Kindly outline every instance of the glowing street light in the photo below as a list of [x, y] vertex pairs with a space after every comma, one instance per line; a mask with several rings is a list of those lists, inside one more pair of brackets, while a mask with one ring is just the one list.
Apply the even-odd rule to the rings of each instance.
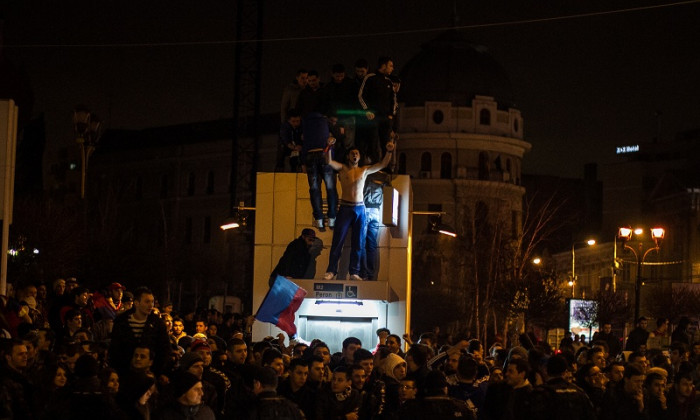
[[626, 243], [632, 239], [632, 232], [638, 236], [642, 235], [645, 231], [641, 228], [637, 228], [633, 231], [628, 227], [622, 227], [618, 229], [618, 238], [624, 242], [624, 248], [629, 250], [634, 254], [637, 265], [637, 272], [635, 284], [635, 308], [634, 321], [638, 320], [640, 315], [640, 304], [642, 280], [641, 271], [642, 266], [648, 254], [652, 251], [659, 252], [660, 244], [665, 235], [665, 228], [657, 227], [650, 229], [651, 234], [655, 246], [648, 248], [645, 252], [643, 243], [640, 239], [637, 251]]

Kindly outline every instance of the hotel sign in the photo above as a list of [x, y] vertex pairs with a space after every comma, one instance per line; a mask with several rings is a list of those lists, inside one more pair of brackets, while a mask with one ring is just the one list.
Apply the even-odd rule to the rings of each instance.
[[637, 144], [638, 145], [634, 145], [620, 146], [616, 147], [616, 154], [622, 154], [639, 152], [640, 148], [641, 147]]

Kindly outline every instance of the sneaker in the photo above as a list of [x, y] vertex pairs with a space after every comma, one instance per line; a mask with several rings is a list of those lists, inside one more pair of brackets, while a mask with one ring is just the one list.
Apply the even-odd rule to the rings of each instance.
[[323, 219], [316, 219], [314, 223], [314, 227], [318, 228], [319, 229], [324, 229], [324, 224]]
[[335, 279], [336, 275], [335, 273], [330, 272], [326, 272], [324, 276], [323, 277], [324, 280], [331, 280]]
[[336, 219], [334, 218], [329, 218], [328, 221], [328, 226], [331, 230], [332, 229], [335, 227], [335, 223]]
[[361, 281], [364, 279], [361, 277], [357, 274], [351, 274], [349, 278], [350, 281]]

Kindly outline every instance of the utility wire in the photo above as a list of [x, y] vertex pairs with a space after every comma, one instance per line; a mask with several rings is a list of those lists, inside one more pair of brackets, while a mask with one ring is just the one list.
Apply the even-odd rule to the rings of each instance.
[[91, 44], [30, 44], [2, 45], [3, 48], [19, 49], [48, 48], [129, 48], [187, 46], [209, 46], [232, 45], [243, 43], [254, 43], [259, 42], [268, 43], [338, 39], [403, 35], [446, 31], [447, 30], [461, 30], [511, 26], [569, 20], [634, 12], [681, 6], [700, 3], [700, 0], [686, 0], [667, 4], [644, 6], [606, 11], [594, 12], [544, 18], [525, 19], [512, 21], [478, 24], [395, 31], [379, 32], [359, 34], [322, 35], [316, 36], [239, 40], [177, 42], [143, 43], [113, 43]]

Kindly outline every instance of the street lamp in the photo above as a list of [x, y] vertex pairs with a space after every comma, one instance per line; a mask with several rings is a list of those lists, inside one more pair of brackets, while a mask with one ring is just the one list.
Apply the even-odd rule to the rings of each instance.
[[429, 224], [431, 232], [436, 232], [441, 234], [455, 238], [457, 235], [456, 230], [450, 226], [446, 225], [442, 223], [442, 216], [446, 214], [446, 212], [438, 211], [413, 211], [410, 215], [427, 215], [432, 217], [429, 220]]
[[640, 239], [637, 251], [626, 243], [632, 239], [632, 234], [641, 235], [644, 231], [640, 228], [635, 229], [634, 231], [629, 227], [620, 227], [618, 230], [618, 238], [622, 240], [624, 244], [624, 248], [629, 250], [634, 254], [637, 265], [637, 269], [635, 285], [635, 309], [634, 320], [639, 319], [640, 313], [640, 303], [642, 279], [641, 272], [641, 268], [648, 254], [652, 251], [659, 252], [660, 242], [665, 237], [665, 231], [663, 228], [657, 227], [651, 229], [651, 234], [654, 241], [654, 246], [649, 248], [644, 252], [643, 243]]
[[73, 117], [73, 124], [76, 137], [76, 143], [80, 146], [81, 156], [81, 199], [85, 198], [86, 181], [88, 166], [88, 162], [91, 155], [94, 151], [101, 135], [101, 123], [98, 117], [90, 112], [86, 107], [79, 105], [75, 107]]
[[572, 288], [572, 292], [571, 297], [574, 297], [575, 286], [577, 279], [575, 273], [575, 246], [578, 244], [587, 244], [588, 246], [592, 246], [596, 244], [595, 239], [589, 239], [583, 242], [574, 242], [571, 249], [572, 257], [572, 272], [571, 279], [567, 284]]
[[226, 218], [222, 224], [220, 225], [220, 229], [224, 231], [241, 227], [245, 227], [247, 225], [247, 221], [248, 211], [254, 211], [257, 209], [254, 207], [246, 207], [242, 200], [236, 208], [235, 206], [235, 213], [230, 217]]

